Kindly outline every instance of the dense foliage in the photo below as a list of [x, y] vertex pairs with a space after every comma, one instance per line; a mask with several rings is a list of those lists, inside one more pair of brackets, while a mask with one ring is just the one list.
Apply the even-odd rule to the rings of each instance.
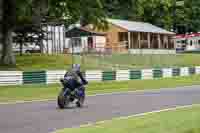
[[[176, 25], [176, 31], [179, 33], [191, 32], [195, 32], [200, 31], [200, 1], [196, 0], [125, 0], [127, 1], [121, 0], [102, 0], [104, 4], [104, 8], [108, 16], [112, 18], [125, 19], [139, 21], [149, 22], [153, 24], [164, 28], [170, 30], [174, 29], [173, 28], [174, 22]], [[180, 3], [179, 5], [180, 1], [182, 1], [181, 4]]]

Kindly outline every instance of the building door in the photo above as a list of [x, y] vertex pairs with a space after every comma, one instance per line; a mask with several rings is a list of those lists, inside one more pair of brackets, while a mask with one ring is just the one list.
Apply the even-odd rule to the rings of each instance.
[[70, 48], [72, 53], [78, 53], [82, 52], [82, 47], [81, 38], [72, 38], [70, 44]]
[[94, 46], [93, 37], [88, 37], [88, 49], [90, 50], [94, 49]]
[[118, 46], [120, 47], [121, 46], [125, 46], [126, 49], [128, 49], [128, 32], [119, 32], [118, 35], [118, 44], [119, 42]]

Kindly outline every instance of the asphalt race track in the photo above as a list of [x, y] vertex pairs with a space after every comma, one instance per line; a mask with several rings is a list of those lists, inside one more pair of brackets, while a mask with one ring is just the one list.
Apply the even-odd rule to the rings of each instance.
[[164, 89], [156, 91], [150, 91], [130, 93], [112, 94], [103, 95], [88, 97], [86, 103], [85, 107], [81, 109], [71, 107], [73, 108], [63, 110], [59, 110], [57, 107], [56, 101], [26, 103], [20, 104], [0, 105], [0, 133], [46, 133], [55, 131], [56, 129], [60, 129], [68, 127], [75, 127], [90, 122], [94, 122], [104, 120], [108, 120], [115, 117], [126, 116], [152, 111], [164, 109], [179, 106], [195, 104], [200, 104], [200, 86], [191, 86], [193, 87], [188, 87], [172, 89]]

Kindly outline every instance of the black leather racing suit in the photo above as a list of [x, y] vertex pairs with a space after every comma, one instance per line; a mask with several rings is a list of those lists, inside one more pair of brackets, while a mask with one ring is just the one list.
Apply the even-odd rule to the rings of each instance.
[[67, 87], [71, 89], [72, 91], [76, 88], [81, 89], [79, 90], [83, 91], [83, 92], [85, 96], [85, 89], [84, 85], [88, 84], [87, 80], [84, 78], [83, 74], [79, 71], [75, 71], [78, 76], [79, 77], [81, 81], [80, 82], [72, 78], [73, 79], [68, 79], [67, 80], [68, 74], [67, 72], [64, 76], [64, 81], [66, 77], [67, 81]]

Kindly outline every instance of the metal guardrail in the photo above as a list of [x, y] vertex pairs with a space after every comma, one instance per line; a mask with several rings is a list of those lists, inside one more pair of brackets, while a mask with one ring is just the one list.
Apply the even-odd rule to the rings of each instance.
[[[125, 70], [107, 71], [103, 71], [99, 70], [95, 71], [85, 71], [84, 74], [86, 79], [91, 82], [94, 81], [98, 82], [111, 81], [118, 81], [135, 80], [154, 79], [163, 78], [167, 78], [181, 76], [188, 76], [198, 74], [200, 74], [200, 66], [195, 66], [197, 67], [190, 67], [170, 68], [153, 69], [133, 70]], [[33, 84], [40, 84], [38, 83], [48, 84], [59, 83], [59, 79], [63, 77], [66, 71], [64, 70], [58, 70], [56, 71], [46, 71], [30, 72], [10, 71], [0, 71], [0, 85], [2, 86], [12, 85]]]

